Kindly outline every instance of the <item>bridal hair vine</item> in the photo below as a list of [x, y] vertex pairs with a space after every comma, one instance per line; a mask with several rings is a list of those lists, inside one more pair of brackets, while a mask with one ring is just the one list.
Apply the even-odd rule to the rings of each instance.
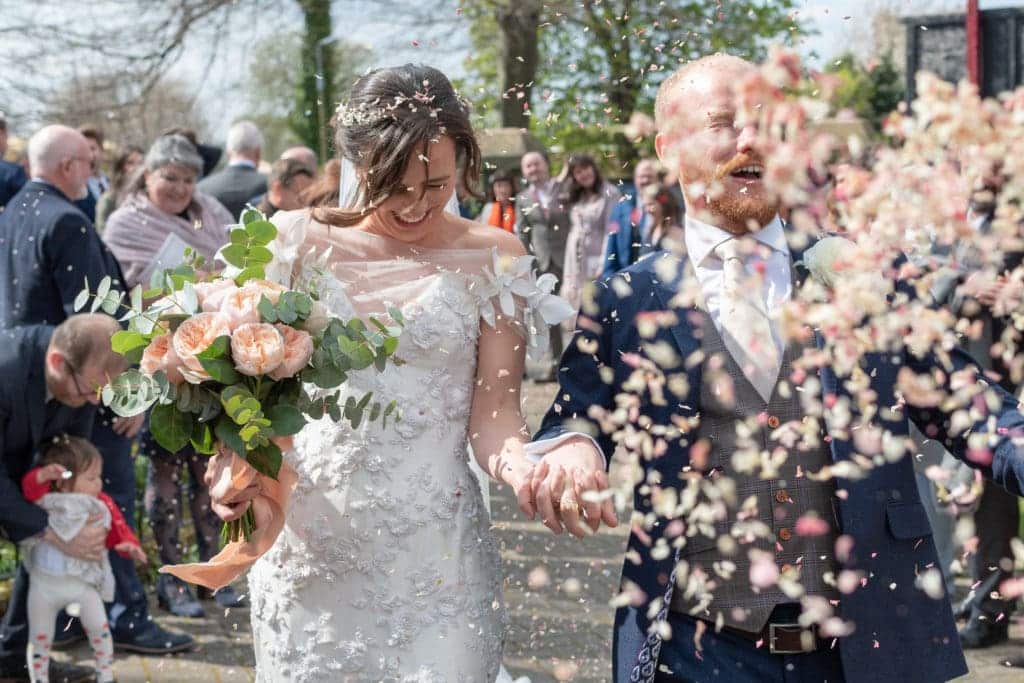
[[[404, 105], [414, 114], [421, 108], [427, 110], [432, 118], [437, 119], [442, 108], [433, 106], [435, 96], [429, 93], [429, 83], [424, 82], [424, 90], [416, 92], [413, 96], [396, 95], [392, 104], [382, 104], [379, 98], [370, 103], [364, 102], [356, 104], [351, 102], [339, 104], [336, 110], [336, 120], [342, 127], [363, 126], [371, 126], [385, 119], [396, 119], [394, 112]], [[458, 106], [465, 112], [470, 112], [470, 103], [460, 95], [456, 95]]]
[[361, 103], [354, 105], [350, 103], [342, 103], [338, 105], [336, 112], [337, 121], [344, 127], [363, 126], [371, 126], [384, 119], [389, 117], [389, 112], [376, 102], [370, 103]]

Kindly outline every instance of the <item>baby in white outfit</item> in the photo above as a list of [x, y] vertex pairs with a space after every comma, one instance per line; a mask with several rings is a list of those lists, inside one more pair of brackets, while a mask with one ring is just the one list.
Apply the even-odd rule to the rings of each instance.
[[[104, 604], [113, 600], [114, 580], [108, 556], [105, 552], [100, 560], [90, 561], [72, 557], [48, 541], [37, 536], [22, 542], [24, 564], [30, 578], [28, 600], [29, 644], [27, 654], [29, 675], [34, 683], [48, 683], [49, 660], [56, 618], [61, 608], [80, 619], [96, 657], [97, 682], [111, 683], [113, 679], [113, 647]], [[50, 530], [61, 540], [67, 542], [74, 538], [90, 520], [100, 519], [99, 524], [109, 531], [106, 546], [124, 556], [145, 563], [146, 557], [137, 539], [114, 502], [102, 490], [102, 457], [86, 439], [67, 436], [51, 446], [42, 456], [39, 466], [29, 471], [21, 481], [24, 497], [48, 511]]]

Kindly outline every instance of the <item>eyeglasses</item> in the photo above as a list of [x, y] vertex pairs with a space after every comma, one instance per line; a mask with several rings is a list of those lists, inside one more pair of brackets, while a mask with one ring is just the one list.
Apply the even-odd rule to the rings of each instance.
[[77, 392], [78, 392], [76, 398], [88, 399], [95, 396], [99, 396], [102, 390], [102, 387], [98, 385], [94, 385], [91, 391], [83, 391], [82, 387], [79, 381], [81, 375], [72, 363], [65, 357], [64, 361], [69, 370]]

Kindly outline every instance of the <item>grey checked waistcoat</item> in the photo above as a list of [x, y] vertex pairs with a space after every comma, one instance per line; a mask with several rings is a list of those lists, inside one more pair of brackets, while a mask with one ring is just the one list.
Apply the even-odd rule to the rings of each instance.
[[[836, 593], [823, 581], [823, 574], [834, 570], [834, 550], [838, 527], [834, 504], [834, 482], [814, 482], [804, 475], [817, 472], [832, 462], [827, 442], [809, 450], [790, 449], [776, 476], [762, 480], [760, 464], [751, 472], [738, 472], [731, 459], [738, 446], [737, 424], [751, 416], [761, 416], [759, 429], [750, 437], [761, 451], [773, 452], [786, 447], [771, 436], [776, 426], [805, 419], [798, 392], [791, 389], [788, 380], [806, 345], [791, 341], [785, 350], [778, 381], [769, 402], [765, 403], [726, 348], [711, 318], [704, 314], [702, 349], [705, 353], [698, 436], [710, 444], [707, 467], [715, 470], [710, 476], [728, 476], [735, 482], [737, 504], [755, 495], [757, 502], [756, 517], [770, 529], [774, 538], [739, 543], [735, 554], [723, 555], [714, 539], [700, 535], [690, 538], [677, 557], [688, 564], [690, 572], [697, 566], [715, 580], [712, 603], [701, 610], [699, 595], [688, 595], [678, 581], [672, 596], [670, 610], [714, 621], [720, 612], [727, 626], [753, 632], [761, 631], [776, 604], [797, 601], [774, 586], [757, 591], [750, 585], [749, 549], [754, 548], [774, 553], [776, 564], [786, 576], [795, 576], [808, 594], [836, 597]], [[821, 535], [797, 535], [796, 520], [811, 511], [828, 524], [828, 532]], [[711, 379], [714, 372], [726, 372], [733, 384], [734, 400], [731, 406], [715, 395], [716, 382]], [[715, 523], [716, 535], [728, 535], [737, 519], [735, 508], [729, 510], [728, 518]], [[714, 565], [729, 560], [737, 566], [730, 579], [723, 579]]]

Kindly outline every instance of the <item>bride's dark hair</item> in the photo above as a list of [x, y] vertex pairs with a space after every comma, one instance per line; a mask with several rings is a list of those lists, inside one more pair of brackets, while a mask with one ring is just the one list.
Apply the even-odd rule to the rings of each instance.
[[351, 161], [356, 168], [359, 178], [355, 208], [321, 205], [313, 210], [315, 219], [330, 225], [345, 227], [355, 225], [401, 187], [401, 183], [408, 161], [422, 155], [421, 146], [444, 135], [453, 139], [464, 186], [476, 197], [481, 159], [480, 149], [470, 122], [468, 103], [458, 96], [447, 77], [440, 71], [429, 66], [408, 64], [401, 66], [373, 70], [358, 79], [351, 88], [347, 102], [339, 108], [334, 118], [336, 147], [340, 156]]

